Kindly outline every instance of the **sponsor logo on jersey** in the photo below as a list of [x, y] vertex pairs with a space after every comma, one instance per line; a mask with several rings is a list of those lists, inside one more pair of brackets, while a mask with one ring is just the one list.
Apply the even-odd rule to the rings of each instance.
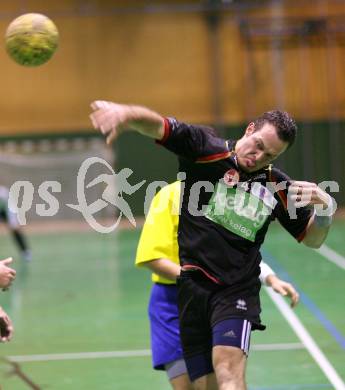
[[268, 217], [272, 213], [272, 208], [268, 206], [274, 202], [263, 201], [269, 198], [268, 195], [263, 194], [256, 196], [249, 192], [244, 191], [240, 188], [229, 188], [220, 181], [217, 183], [216, 188], [210, 200], [205, 212], [205, 217], [222, 226], [234, 233], [250, 241], [254, 242], [256, 237], [257, 232], [261, 229]]

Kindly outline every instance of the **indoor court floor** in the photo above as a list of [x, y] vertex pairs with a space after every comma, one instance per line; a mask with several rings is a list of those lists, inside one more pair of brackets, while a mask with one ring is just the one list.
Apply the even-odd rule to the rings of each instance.
[[[135, 251], [140, 229], [118, 231], [112, 234], [101, 234], [93, 231], [28, 233], [33, 252], [33, 262], [27, 263], [16, 257], [14, 264], [17, 271], [17, 279], [9, 291], [0, 293], [0, 302], [15, 323], [15, 336], [10, 343], [1, 345], [0, 382], [2, 390], [44, 389], [161, 390], [170, 388], [164, 373], [151, 370], [148, 314], [147, 307], [150, 289], [150, 276], [148, 271], [134, 268]], [[345, 373], [345, 221], [338, 220], [334, 224], [325, 245], [319, 252], [298, 244], [277, 224], [271, 226], [264, 248], [264, 258], [281, 277], [293, 283], [301, 294], [301, 302], [293, 311], [275, 295], [262, 288], [262, 320], [267, 326], [266, 332], [253, 332], [251, 343], [252, 347], [248, 362], [247, 378], [250, 390], [344, 389]], [[10, 236], [6, 232], [0, 235], [0, 258], [17, 253]]]

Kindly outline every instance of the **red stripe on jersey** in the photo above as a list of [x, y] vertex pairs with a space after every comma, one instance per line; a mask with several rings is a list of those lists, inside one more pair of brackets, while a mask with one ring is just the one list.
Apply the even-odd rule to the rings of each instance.
[[309, 220], [305, 228], [296, 239], [297, 239], [298, 242], [302, 242], [306, 235], [307, 234], [310, 221], [310, 219], [314, 216], [312, 215], [311, 215]]
[[287, 197], [284, 191], [283, 190], [279, 190], [277, 193], [281, 200], [286, 210], [287, 208]]
[[164, 134], [161, 140], [156, 140], [156, 143], [160, 144], [164, 144], [168, 138], [171, 132], [170, 126], [169, 122], [167, 118], [163, 118], [164, 120]]
[[304, 241], [302, 240], [304, 239], [307, 232], [308, 225], [308, 223], [306, 227], [296, 239], [298, 242]]
[[[287, 196], [283, 190], [281, 190], [277, 192], [277, 193], [281, 200], [285, 208], [286, 210], [287, 208]], [[308, 228], [309, 223], [308, 222], [304, 230], [300, 233], [298, 237], [296, 237], [296, 240], [299, 242], [303, 241], [304, 237], [305, 238]], [[269, 169], [269, 174], [270, 180], [276, 182], [276, 181], [272, 174], [271, 169]]]
[[219, 153], [207, 156], [201, 157], [196, 160], [197, 163], [206, 163], [218, 161], [229, 157], [232, 155], [232, 152], [221, 152], [223, 153]]
[[189, 270], [191, 271], [196, 270], [201, 271], [204, 275], [215, 283], [218, 284], [222, 284], [219, 280], [211, 275], [206, 271], [202, 268], [198, 266], [194, 265], [190, 265], [186, 264], [187, 265], [184, 265], [180, 268], [184, 271], [188, 271]]
[[[282, 202], [283, 205], [286, 210], [287, 208], [287, 196], [283, 190], [278, 190], [277, 193]], [[269, 177], [271, 182], [273, 182], [277, 183], [277, 181], [273, 175], [272, 174], [271, 167], [270, 165], [268, 169], [269, 171]]]

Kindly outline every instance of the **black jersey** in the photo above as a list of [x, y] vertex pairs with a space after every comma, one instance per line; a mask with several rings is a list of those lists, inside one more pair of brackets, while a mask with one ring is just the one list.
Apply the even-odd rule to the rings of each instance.
[[[260, 247], [264, 240], [270, 222], [277, 218], [284, 228], [299, 241], [303, 239], [307, 225], [311, 215], [311, 210], [307, 208], [296, 209], [297, 218], [291, 219], [287, 209], [287, 191], [290, 178], [276, 168], [268, 167], [251, 174], [243, 172], [237, 165], [236, 156], [233, 151], [235, 141], [221, 139], [205, 131], [200, 127], [179, 122], [169, 117], [165, 122], [165, 135], [160, 143], [180, 157], [180, 171], [186, 172], [186, 179], [182, 182], [181, 193], [182, 201], [178, 232], [179, 250], [181, 265], [200, 269], [217, 284], [234, 286], [234, 290], [242, 290], [257, 282], [260, 271], [259, 264], [261, 260]], [[280, 185], [279, 191], [273, 189], [275, 185]]]

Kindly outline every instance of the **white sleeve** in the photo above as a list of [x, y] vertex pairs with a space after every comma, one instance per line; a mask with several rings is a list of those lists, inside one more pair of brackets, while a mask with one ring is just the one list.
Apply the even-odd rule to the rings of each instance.
[[272, 275], [272, 274], [275, 275], [275, 272], [271, 269], [269, 265], [263, 261], [261, 261], [260, 266], [260, 272], [259, 278], [261, 282], [261, 283], [266, 285], [266, 280], [267, 276]]

